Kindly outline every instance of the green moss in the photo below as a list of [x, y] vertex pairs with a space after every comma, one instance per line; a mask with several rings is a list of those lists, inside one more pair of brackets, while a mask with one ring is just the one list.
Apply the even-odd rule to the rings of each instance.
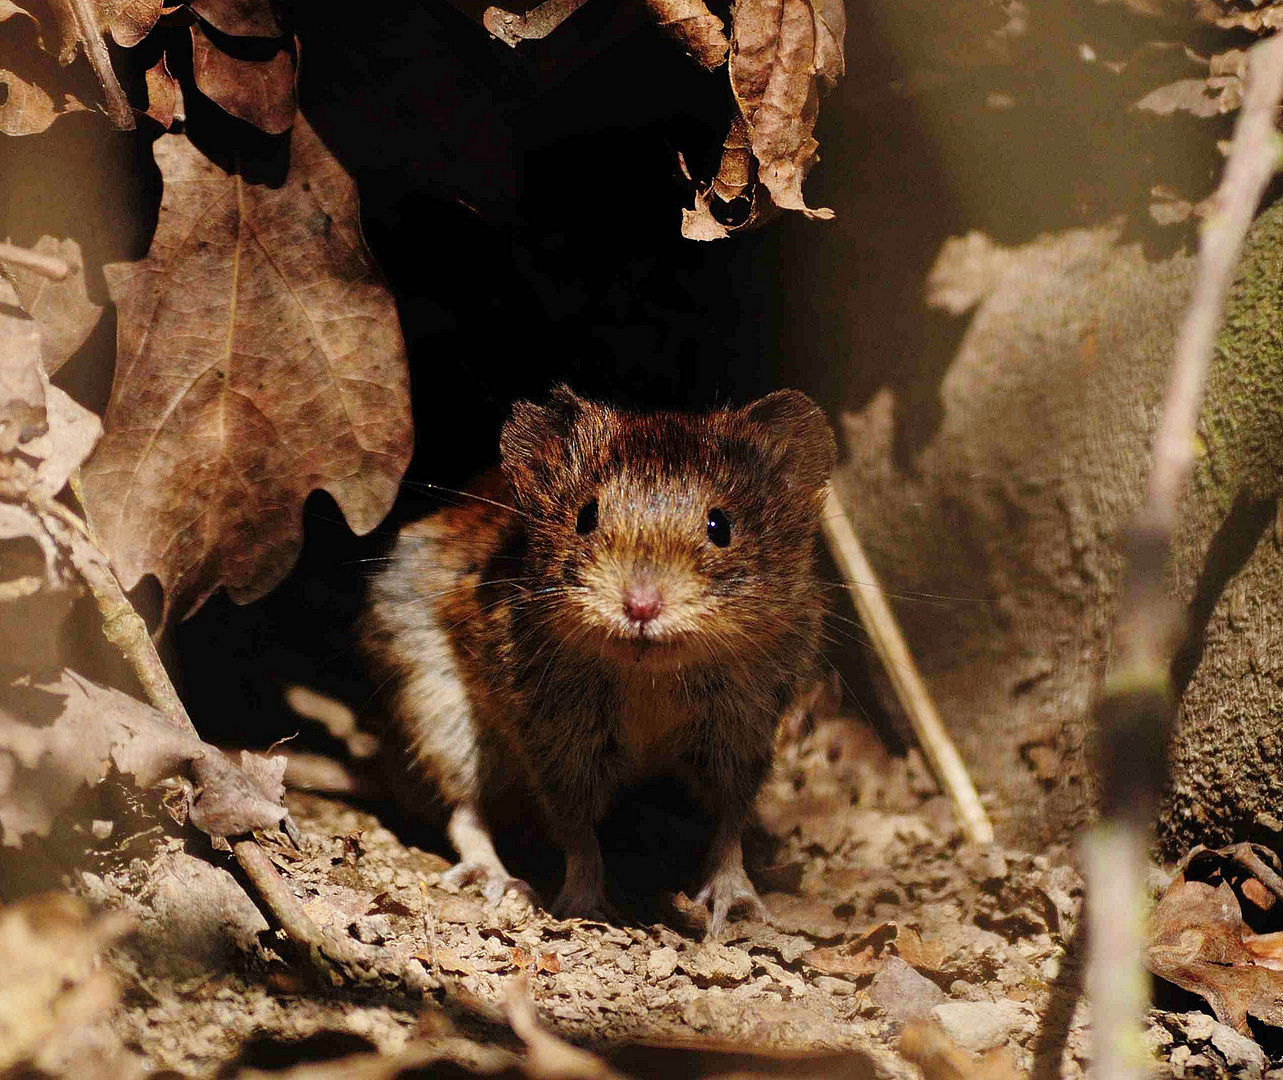
[[1222, 510], [1227, 511], [1237, 495], [1245, 489], [1258, 499], [1278, 496], [1283, 465], [1283, 201], [1263, 212], [1251, 228], [1228, 304], [1211, 369], [1200, 426], [1208, 451], [1199, 461], [1195, 475], [1199, 487], [1212, 489]]

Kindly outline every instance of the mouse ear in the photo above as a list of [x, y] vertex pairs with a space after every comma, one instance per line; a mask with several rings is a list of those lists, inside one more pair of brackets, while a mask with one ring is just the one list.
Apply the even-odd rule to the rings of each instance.
[[540, 405], [526, 401], [515, 402], [510, 417], [503, 426], [500, 437], [500, 449], [503, 469], [519, 499], [525, 499], [534, 488], [550, 481], [569, 463], [566, 439], [588, 403], [563, 384], [553, 388], [548, 404]]
[[826, 415], [809, 397], [797, 390], [779, 390], [746, 406], [741, 412], [742, 416], [771, 430], [772, 434], [786, 440], [786, 459], [790, 472], [803, 484], [818, 488], [827, 481], [836, 463], [836, 442]]

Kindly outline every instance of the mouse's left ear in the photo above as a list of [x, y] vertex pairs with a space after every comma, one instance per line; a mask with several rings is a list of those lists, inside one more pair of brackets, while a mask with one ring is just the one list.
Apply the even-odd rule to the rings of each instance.
[[809, 397], [797, 390], [781, 390], [772, 393], [745, 407], [741, 412], [742, 416], [769, 429], [773, 435], [785, 441], [786, 459], [791, 475], [804, 485], [819, 488], [827, 481], [836, 463], [836, 441], [826, 415]]
[[563, 384], [553, 388], [547, 404], [540, 405], [525, 401], [515, 403], [510, 417], [503, 426], [500, 437], [502, 466], [519, 498], [528, 497], [533, 486], [550, 481], [567, 466], [567, 440], [575, 424], [590, 404]]

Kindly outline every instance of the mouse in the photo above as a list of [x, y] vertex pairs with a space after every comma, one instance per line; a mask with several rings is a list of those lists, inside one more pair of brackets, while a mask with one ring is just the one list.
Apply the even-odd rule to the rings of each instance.
[[484, 809], [489, 800], [515, 790], [539, 816], [565, 856], [564, 880], [550, 910], [555, 917], [618, 918], [608, 899], [597, 827], [620, 791], [653, 777], [673, 778], [687, 789], [712, 832], [696, 901], [709, 910], [708, 935], [720, 937], [731, 913], [744, 908], [767, 921], [767, 911], [744, 869], [741, 836], [771, 765], [779, 721], [818, 677], [824, 600], [814, 563], [825, 490], [836, 459], [836, 442], [825, 413], [799, 390], [779, 390], [745, 406], [699, 413], [631, 411], [588, 399], [558, 385], [544, 402], [518, 401], [501, 429], [500, 464], [472, 484], [465, 499], [401, 528], [386, 566], [372, 581], [364, 646], [377, 675], [388, 685], [391, 719], [414, 777], [438, 793], [448, 809], [447, 836], [461, 859], [445, 876], [459, 886], [476, 880], [493, 903], [511, 889], [532, 893], [501, 862]]

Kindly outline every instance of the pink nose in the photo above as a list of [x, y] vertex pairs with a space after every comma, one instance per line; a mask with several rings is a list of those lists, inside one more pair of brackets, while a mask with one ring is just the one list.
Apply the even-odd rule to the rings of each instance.
[[626, 587], [622, 598], [624, 614], [631, 620], [644, 624], [654, 619], [661, 612], [663, 605], [662, 594], [656, 585], [648, 583], [634, 583]]

